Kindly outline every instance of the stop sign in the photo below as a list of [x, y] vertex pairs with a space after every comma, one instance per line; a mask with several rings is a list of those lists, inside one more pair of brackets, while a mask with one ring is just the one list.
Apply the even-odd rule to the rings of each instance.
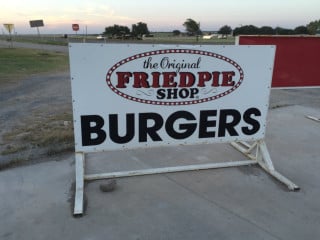
[[78, 31], [79, 29], [79, 24], [72, 24], [72, 28], [74, 31]]

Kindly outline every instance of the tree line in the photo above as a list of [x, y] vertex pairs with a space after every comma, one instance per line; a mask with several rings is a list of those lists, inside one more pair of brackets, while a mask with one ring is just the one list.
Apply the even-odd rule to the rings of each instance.
[[[285, 35], [304, 34], [308, 34], [312, 35], [316, 34], [320, 34], [320, 20], [316, 20], [311, 22], [305, 26], [298, 26], [293, 29], [289, 29], [280, 27], [273, 28], [268, 26], [257, 27], [253, 25], [246, 25], [238, 27], [234, 29], [227, 25], [222, 26], [218, 31], [218, 34], [227, 35], [233, 34], [234, 36], [239, 35]], [[200, 22], [197, 23], [195, 20], [189, 18], [182, 24], [186, 29], [187, 34], [192, 35], [202, 35], [202, 32], [200, 28]]]
[[303, 34], [307, 34], [311, 35], [312, 34], [316, 34], [316, 29], [314, 30], [311, 29], [306, 26], [298, 26], [293, 29], [278, 27], [273, 28], [269, 26], [264, 26], [260, 27], [260, 28], [253, 25], [247, 25], [239, 27], [238, 27], [233, 30], [233, 35], [284, 35], [288, 35]]
[[104, 32], [102, 33], [105, 35], [110, 37], [111, 38], [131, 39], [137, 38], [138, 39], [142, 38], [143, 35], [148, 34], [150, 33], [148, 29], [147, 24], [142, 22], [138, 22], [137, 24], [133, 24], [131, 28], [131, 31], [127, 26], [115, 25], [106, 27]]
[[[228, 35], [233, 34], [234, 36], [239, 35], [285, 35], [304, 34], [308, 34], [312, 35], [316, 34], [320, 34], [320, 20], [316, 20], [311, 22], [305, 26], [301, 25], [291, 29], [279, 27], [272, 28], [271, 26], [265, 26], [259, 27], [252, 25], [246, 25], [234, 28], [234, 29], [227, 25], [222, 26], [218, 31], [217, 34]], [[126, 26], [115, 25], [106, 27], [103, 34], [112, 38], [133, 39], [141, 39], [143, 35], [149, 35], [150, 33], [147, 24], [142, 22], [138, 22], [137, 24], [133, 24], [130, 29]], [[182, 24], [185, 28], [186, 34], [190, 36], [198, 36], [203, 34], [199, 24], [201, 23], [189, 18]], [[173, 35], [179, 35], [182, 33], [178, 30], [174, 30]]]

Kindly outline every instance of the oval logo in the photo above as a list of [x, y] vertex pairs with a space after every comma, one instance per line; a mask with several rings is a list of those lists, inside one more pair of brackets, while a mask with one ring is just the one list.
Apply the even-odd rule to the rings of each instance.
[[237, 89], [243, 81], [244, 77], [244, 73], [241, 67], [236, 62], [229, 58], [212, 52], [199, 50], [185, 49], [165, 49], [146, 52], [134, 55], [123, 59], [115, 64], [107, 71], [106, 80], [108, 87], [116, 94], [126, 99], [146, 104], [174, 106], [196, 104], [215, 100], [228, 95]]

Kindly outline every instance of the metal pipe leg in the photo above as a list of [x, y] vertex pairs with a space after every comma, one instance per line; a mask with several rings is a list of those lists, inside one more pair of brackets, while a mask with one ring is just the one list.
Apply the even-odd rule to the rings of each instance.
[[75, 156], [75, 164], [76, 184], [75, 191], [74, 210], [74, 215], [82, 215], [83, 213], [83, 206], [84, 186], [84, 165], [85, 157], [84, 153], [76, 153]]

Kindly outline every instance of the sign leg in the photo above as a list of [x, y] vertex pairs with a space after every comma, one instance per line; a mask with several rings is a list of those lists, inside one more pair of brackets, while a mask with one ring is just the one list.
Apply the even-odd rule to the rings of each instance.
[[287, 186], [289, 190], [293, 191], [297, 191], [301, 188], [295, 184], [290, 180], [275, 170], [274, 166], [270, 157], [266, 144], [264, 140], [260, 140], [258, 144], [257, 155], [257, 160], [259, 165], [268, 173], [276, 179]]
[[75, 166], [76, 184], [75, 191], [74, 210], [74, 215], [82, 215], [83, 213], [83, 208], [84, 188], [84, 170], [85, 158], [85, 154], [81, 152], [77, 152], [76, 154], [75, 152]]
[[267, 148], [266, 144], [264, 140], [260, 140], [250, 144], [246, 142], [240, 141], [242, 142], [232, 142], [231, 145], [236, 149], [248, 157], [253, 160], [256, 160], [263, 170], [264, 170], [269, 174], [279, 181], [287, 186], [289, 190], [294, 191], [298, 191], [300, 188], [290, 180], [275, 170], [274, 166]]

